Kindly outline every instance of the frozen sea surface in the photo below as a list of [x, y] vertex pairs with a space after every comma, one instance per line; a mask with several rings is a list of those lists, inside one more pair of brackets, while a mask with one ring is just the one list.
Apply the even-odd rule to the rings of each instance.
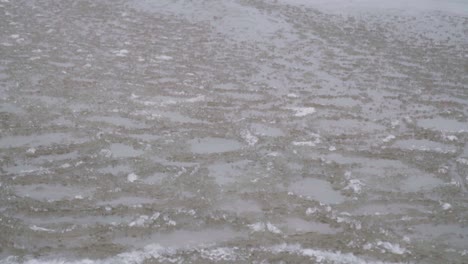
[[459, 0], [309, 0], [104, 0], [100, 1], [0, 0], [0, 264], [33, 263], [364, 263], [468, 263], [468, 1]]

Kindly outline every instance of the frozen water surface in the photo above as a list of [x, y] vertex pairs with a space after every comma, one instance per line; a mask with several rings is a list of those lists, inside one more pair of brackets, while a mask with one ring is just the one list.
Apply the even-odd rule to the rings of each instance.
[[63, 133], [50, 133], [48, 134], [37, 134], [26, 136], [8, 136], [6, 135], [0, 139], [0, 147], [5, 148], [30, 147], [47, 146], [54, 144], [70, 144], [82, 142], [83, 140], [72, 136], [71, 134]]
[[219, 138], [204, 138], [200, 139], [195, 139], [190, 141], [189, 143], [191, 146], [191, 150], [193, 153], [202, 154], [220, 153], [236, 151], [242, 147], [241, 143], [235, 140]]
[[340, 193], [332, 189], [331, 185], [327, 181], [318, 179], [307, 178], [302, 180], [301, 180], [294, 183], [290, 186], [289, 190], [298, 195], [309, 197], [314, 200], [316, 200], [322, 203], [329, 204], [334, 204], [343, 202], [345, 199]]
[[135, 149], [131, 146], [124, 144], [119, 143], [115, 143], [110, 145], [110, 149], [109, 149], [112, 154], [113, 157], [117, 158], [121, 158], [136, 157], [142, 154], [143, 152], [144, 151], [137, 150]]
[[139, 0], [64, 1], [0, 0], [0, 264], [33, 263], [390, 263], [467, 263], [468, 189], [468, 89], [467, 47], [468, 1], [456, 0]]

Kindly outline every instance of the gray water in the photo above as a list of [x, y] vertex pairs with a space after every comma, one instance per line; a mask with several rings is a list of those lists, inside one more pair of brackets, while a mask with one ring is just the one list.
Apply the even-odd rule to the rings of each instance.
[[0, 263], [406, 263], [468, 263], [468, 48], [468, 8], [463, 1], [412, 0], [408, 1], [274, 0], [104, 0], [100, 1], [0, 0]]

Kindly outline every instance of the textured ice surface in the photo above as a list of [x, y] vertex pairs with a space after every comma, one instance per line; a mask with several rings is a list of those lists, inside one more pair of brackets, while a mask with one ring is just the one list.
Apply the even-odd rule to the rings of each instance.
[[309, 0], [147, 0], [57, 1], [0, 0], [0, 264], [13, 263], [426, 263], [467, 263], [468, 171], [467, 1], [457, 0]]

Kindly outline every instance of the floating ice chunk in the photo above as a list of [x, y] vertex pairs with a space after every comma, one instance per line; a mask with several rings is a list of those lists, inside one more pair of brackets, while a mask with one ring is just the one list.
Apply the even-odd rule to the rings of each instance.
[[448, 203], [444, 203], [441, 205], [443, 210], [448, 210], [452, 208], [452, 205]]
[[321, 143], [320, 136], [321, 135], [315, 134], [314, 133], [315, 140], [311, 141], [295, 141], [291, 143], [295, 146], [306, 146], [313, 147], [320, 143]]
[[124, 57], [128, 55], [129, 51], [125, 49], [121, 49], [123, 50], [114, 51], [114, 54], [119, 57]]
[[260, 232], [265, 231], [265, 224], [260, 222], [256, 223], [248, 225], [248, 227], [254, 231], [255, 232]]
[[307, 208], [306, 213], [305, 211], [306, 215], [311, 215], [315, 213], [316, 211], [317, 213], [317, 208]]
[[281, 230], [269, 222], [266, 223], [258, 222], [247, 226], [255, 232], [261, 232], [268, 231], [272, 233], [279, 234], [281, 233]]
[[241, 131], [241, 137], [246, 141], [249, 146], [253, 146], [258, 142], [258, 138], [249, 131], [248, 130], [245, 130]]
[[127, 179], [128, 181], [133, 183], [134, 182], [137, 180], [138, 180], [138, 175], [137, 175], [134, 173], [130, 173], [129, 175], [128, 173]]
[[112, 152], [108, 149], [102, 149], [100, 152], [101, 156], [102, 154], [103, 156], [108, 158], [112, 156]]
[[361, 194], [362, 188], [364, 185], [360, 180], [356, 179], [351, 179], [348, 184], [344, 189], [347, 190], [352, 190], [353, 192], [359, 194], [360, 192]]
[[373, 247], [372, 243], [366, 243], [363, 247], [364, 250], [369, 250], [373, 248]]
[[167, 61], [169, 60], [172, 60], [173, 58], [169, 56], [165, 55], [160, 55], [155, 57], [157, 58], [155, 59]]
[[391, 141], [395, 139], [396, 137], [393, 135], [388, 135], [387, 137], [382, 140], [382, 141], [386, 143]]
[[298, 98], [300, 97], [296, 94], [294, 93], [291, 93], [287, 94], [287, 97], [292, 98]]
[[268, 231], [272, 233], [279, 234], [281, 233], [281, 230], [269, 222], [267, 222], [266, 225]]
[[151, 221], [152, 219], [153, 221], [158, 219], [160, 217], [160, 213], [159, 212], [155, 212], [151, 217]]
[[35, 225], [31, 225], [33, 226], [30, 226], [30, 229], [34, 231], [47, 232], [55, 232], [54, 230], [41, 227]]
[[149, 218], [147, 215], [141, 215], [140, 217], [135, 220], [130, 223], [129, 226], [132, 227], [142, 227], [144, 226], [146, 222]]
[[287, 108], [295, 112], [294, 116], [295, 115], [297, 117], [303, 117], [307, 115], [314, 114], [316, 111], [317, 110], [313, 107], [295, 107], [291, 108]]
[[352, 174], [352, 172], [348, 171], [347, 170], [344, 174], [344, 177], [349, 180]]
[[291, 143], [295, 146], [310, 146], [312, 147], [317, 145], [314, 142], [310, 141], [295, 141]]
[[466, 165], [468, 165], [468, 159], [466, 158], [458, 158], [456, 161], [461, 164]]
[[177, 224], [174, 220], [170, 219], [170, 217], [166, 215], [165, 216], [164, 214], [163, 219], [168, 226], [176, 226]]
[[442, 166], [438, 169], [438, 173], [443, 174], [447, 174], [449, 170], [449, 167], [447, 166]]
[[200, 95], [193, 98], [190, 98], [186, 100], [185, 101], [189, 103], [191, 103], [200, 102], [205, 100], [205, 96], [204, 95]]
[[336, 147], [334, 146], [330, 146], [329, 149], [329, 151], [335, 151], [336, 149]]
[[12, 39], [18, 39], [19, 37], [19, 35], [18, 34], [14, 34], [10, 36]]
[[147, 101], [141, 102], [146, 106], [150, 106], [160, 104], [162, 106], [174, 105], [178, 103], [178, 101], [170, 99], [169, 99], [167, 100], [166, 100], [160, 103], [150, 102], [152, 101]]
[[443, 137], [447, 140], [452, 141], [457, 141], [458, 139], [458, 137], [454, 135], [446, 135]]
[[408, 252], [405, 248], [403, 248], [398, 244], [393, 244], [389, 242], [385, 242], [379, 241], [377, 242], [377, 246], [378, 246], [385, 249], [394, 254], [402, 255]]
[[394, 128], [398, 126], [399, 126], [400, 122], [399, 120], [392, 120], [391, 123], [392, 128]]
[[25, 152], [28, 154], [35, 154], [36, 150], [35, 148], [30, 148]]

